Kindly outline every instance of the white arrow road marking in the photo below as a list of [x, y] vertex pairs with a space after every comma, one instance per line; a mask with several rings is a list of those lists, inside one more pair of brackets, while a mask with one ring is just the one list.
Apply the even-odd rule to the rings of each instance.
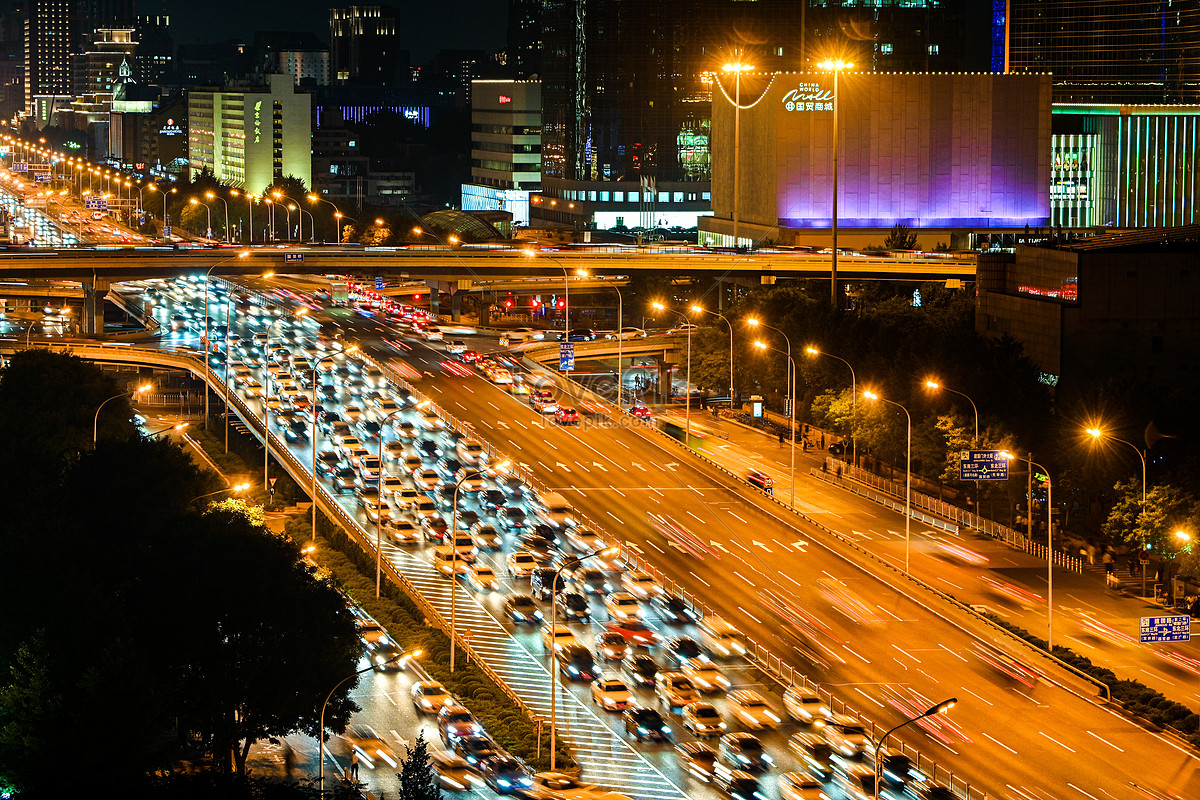
[[679, 465], [675, 462], [670, 462], [664, 465], [668, 469], [675, 471]]
[[605, 472], [608, 472], [608, 469], [602, 464], [598, 462], [592, 462], [593, 467], [597, 468]]
[[723, 545], [715, 540], [710, 540], [711, 546], [716, 548], [727, 554], [731, 554], [729, 550]]
[[639, 463], [637, 462], [632, 462], [632, 466], [633, 466], [642, 471], [647, 471], [646, 468]]
[[561, 462], [555, 462], [557, 467], [569, 473], [572, 471], [567, 465]]
[[499, 427], [505, 430], [511, 429], [510, 428], [510, 426], [503, 422], [499, 421], [495, 424]]
[[773, 552], [772, 549], [763, 543], [756, 540], [752, 540], [752, 543], [757, 546], [769, 553]]
[[806, 547], [808, 543], [803, 541], [796, 541], [791, 543], [791, 546], [798, 550], [802, 550]]

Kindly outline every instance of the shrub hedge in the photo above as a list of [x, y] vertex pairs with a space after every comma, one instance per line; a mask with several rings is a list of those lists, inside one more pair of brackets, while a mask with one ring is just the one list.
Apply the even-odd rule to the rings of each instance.
[[[1127, 711], [1155, 726], [1170, 729], [1188, 741], [1193, 747], [1200, 748], [1200, 717], [1188, 707], [1169, 699], [1157, 691], [1137, 681], [1118, 678], [1112, 670], [1095, 665], [1087, 658], [1067, 648], [1055, 645], [1053, 649], [1054, 656], [1107, 685], [1110, 689], [1113, 701], [1120, 703]], [[995, 615], [985, 614], [989, 619], [1042, 650], [1046, 650], [1047, 642]]]

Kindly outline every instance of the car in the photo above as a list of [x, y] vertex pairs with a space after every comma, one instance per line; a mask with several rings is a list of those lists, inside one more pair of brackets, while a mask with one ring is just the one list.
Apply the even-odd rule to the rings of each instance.
[[496, 517], [497, 523], [507, 531], [522, 531], [528, 528], [528, 518], [526, 513], [523, 509], [513, 506], [507, 506], [500, 509]]
[[554, 413], [555, 422], [560, 425], [579, 424], [580, 418], [578, 411], [574, 407], [559, 406]]
[[680, 670], [697, 688], [703, 694], [710, 694], [727, 691], [731, 686], [731, 682], [713, 662], [697, 659], [683, 665]]
[[501, 336], [511, 342], [540, 341], [544, 340], [546, 332], [527, 327], [520, 327], [501, 332]]
[[476, 363], [480, 360], [481, 356], [478, 352], [471, 350], [467, 350], [458, 355], [464, 363], [472, 364]]
[[479, 591], [490, 591], [498, 589], [499, 586], [498, 577], [492, 567], [481, 563], [478, 562], [468, 565], [467, 578], [472, 587]]
[[612, 590], [612, 585], [608, 579], [608, 575], [602, 570], [592, 567], [579, 567], [570, 574], [570, 585], [574, 591], [589, 595], [605, 595]]
[[500, 756], [491, 758], [483, 762], [480, 772], [486, 784], [501, 795], [519, 794], [524, 795], [533, 785], [532, 777], [529, 771], [521, 761], [510, 756]]
[[589, 604], [585, 596], [576, 592], [560, 592], [554, 600], [558, 616], [564, 619], [575, 622], [588, 621], [591, 613]]
[[598, 657], [605, 661], [619, 661], [625, 658], [628, 651], [628, 647], [623, 636], [619, 633], [605, 632], [598, 633], [596, 645]]
[[470, 791], [479, 779], [473, 774], [470, 763], [456, 755], [431, 748], [429, 755], [432, 766], [438, 777], [438, 786], [446, 791], [463, 792]]
[[493, 384], [500, 385], [509, 385], [513, 384], [513, 376], [510, 370], [498, 367], [490, 371], [488, 375]]
[[445, 705], [438, 713], [437, 722], [439, 732], [443, 741], [447, 746], [451, 746], [455, 740], [463, 737], [484, 735], [484, 730], [482, 725], [465, 706], [453, 702]]
[[769, 494], [773, 494], [773, 478], [768, 474], [759, 470], [749, 470], [746, 475], [746, 479], [749, 484]]
[[557, 651], [562, 650], [569, 646], [578, 645], [579, 643], [571, 629], [566, 624], [558, 623], [552, 626], [547, 625], [542, 628], [542, 643], [544, 649]]
[[634, 619], [623, 621], [611, 621], [606, 627], [606, 631], [620, 633], [625, 639], [627, 643], [644, 646], [652, 646], [659, 642], [660, 638], [656, 631], [643, 621]]
[[730, 768], [748, 771], [765, 771], [770, 769], [774, 762], [773, 758], [766, 750], [760, 739], [752, 734], [744, 732], [732, 732], [722, 736], [718, 745], [718, 754], [720, 761]]
[[514, 623], [533, 624], [542, 622], [543, 615], [533, 598], [526, 594], [512, 594], [507, 597], [504, 604], [504, 612]]
[[906, 787], [906, 791], [910, 793], [919, 800], [957, 800], [958, 795], [948, 788], [937, 784], [930, 780], [926, 780], [915, 783], [911, 783]]
[[844, 757], [853, 757], [864, 751], [868, 744], [866, 729], [857, 718], [844, 714], [834, 715], [827, 720], [823, 728], [823, 732], [826, 740], [833, 749]]
[[453, 697], [440, 682], [432, 681], [420, 681], [413, 684], [410, 694], [414, 707], [418, 713], [431, 714], [437, 714], [448, 704], [453, 702]]
[[[592, 341], [597, 338], [597, 334], [594, 330], [585, 328], [575, 328], [568, 331], [565, 336], [566, 341]], [[560, 333], [558, 339], [562, 340], [565, 337]]]
[[499, 746], [488, 737], [480, 735], [457, 738], [451, 747], [455, 754], [467, 761], [470, 766], [478, 771], [482, 770], [484, 762], [489, 759], [500, 755]]
[[739, 690], [728, 693], [727, 700], [730, 713], [745, 727], [752, 730], [777, 727], [781, 721], [780, 716], [770, 708], [763, 697], [753, 690]]
[[526, 551], [518, 551], [507, 556], [506, 561], [507, 568], [510, 576], [524, 578], [530, 576], [539, 563], [532, 554]]
[[706, 744], [698, 742], [690, 742], [675, 746], [682, 770], [693, 777], [707, 783], [713, 779], [717, 763], [717, 753], [713, 748]]
[[424, 495], [419, 495], [415, 501], [411, 503], [408, 510], [413, 519], [419, 523], [436, 518], [440, 517], [436, 504], [428, 497]]
[[402, 660], [404, 653], [402, 648], [388, 637], [384, 637], [366, 646], [365, 655], [377, 671], [401, 670], [405, 668], [406, 660]]
[[338, 467], [341, 461], [340, 455], [336, 452], [329, 450], [318, 452], [317, 461], [317, 467], [318, 471], [324, 474], [332, 474]]
[[348, 457], [356, 450], [362, 450], [366, 452], [362, 445], [362, 442], [356, 437], [350, 434], [339, 437], [335, 435], [335, 440], [339, 442], [339, 447], [344, 456]]
[[697, 641], [689, 636], [681, 636], [668, 641], [666, 648], [667, 654], [678, 666], [684, 666], [696, 662], [706, 662], [710, 660]]
[[572, 548], [581, 553], [590, 553], [605, 549], [606, 543], [595, 532], [588, 528], [577, 526], [566, 530], [566, 541]]
[[365, 455], [360, 458], [358, 467], [364, 480], [375, 481], [380, 478], [381, 463], [377, 455]]
[[660, 669], [659, 665], [649, 653], [637, 650], [630, 650], [622, 661], [622, 669], [635, 685], [644, 688], [651, 688], [655, 686]]
[[633, 703], [633, 695], [627, 684], [619, 678], [602, 676], [592, 682], [591, 693], [593, 703], [600, 705], [605, 711], [623, 711]]
[[[544, 601], [552, 599], [556, 591], [561, 592], [564, 586], [565, 582], [559, 571], [551, 567], [539, 566], [531, 572], [530, 579], [531, 593], [538, 599]], [[540, 554], [534, 549], [535, 559]], [[527, 546], [525, 542], [521, 542], [521, 546]], [[551, 585], [556, 582], [556, 586]]]
[[420, 518], [420, 525], [423, 535], [428, 541], [440, 543], [445, 541], [449, 533], [449, 524], [440, 515], [434, 515]]
[[284, 436], [286, 441], [296, 443], [307, 442], [309, 438], [309, 426], [303, 420], [292, 420], [284, 430]]
[[417, 418], [417, 426], [422, 429], [429, 431], [437, 431], [445, 429], [445, 423], [437, 413], [430, 409], [426, 408], [421, 410]]
[[413, 522], [406, 520], [396, 520], [390, 519], [385, 521], [383, 532], [394, 544], [407, 546], [420, 543], [423, 537], [420, 529]]
[[658, 614], [662, 621], [673, 624], [689, 624], [696, 621], [698, 617], [686, 601], [679, 597], [661, 592], [652, 598], [653, 608]]
[[624, 340], [631, 339], [644, 338], [648, 337], [646, 331], [640, 328], [627, 326], [604, 334], [605, 339], [613, 340], [620, 339]]
[[560, 670], [564, 677], [572, 681], [589, 682], [595, 679], [599, 672], [591, 652], [587, 647], [577, 642], [573, 644], [568, 644], [558, 649], [554, 654]]
[[696, 737], [721, 736], [727, 730], [727, 726], [718, 710], [712, 704], [705, 702], [693, 702], [683, 707], [681, 714], [683, 727]]
[[760, 800], [765, 797], [757, 779], [750, 773], [740, 770], [732, 770], [718, 762], [714, 772], [714, 785], [733, 800]]
[[806, 774], [794, 771], [784, 773], [779, 776], [777, 784], [780, 795], [780, 800], [830, 800], [830, 796], [826, 793], [823, 784]]
[[785, 710], [792, 719], [801, 722], [822, 725], [833, 716], [831, 709], [819, 693], [812, 689], [796, 685], [791, 685], [784, 691], [783, 700]]
[[419, 439], [416, 444], [417, 453], [425, 460], [435, 462], [442, 457], [443, 453], [438, 443], [431, 439]]
[[348, 421], [352, 423], [358, 422], [363, 419], [363, 411], [361, 407], [356, 405], [348, 405], [343, 408], [342, 412]]
[[440, 478], [436, 470], [432, 469], [421, 469], [419, 470], [414, 470], [411, 475], [413, 484], [418, 490], [429, 492], [433, 491], [437, 488]]
[[640, 743], [647, 740], [654, 741], [670, 741], [672, 730], [657, 710], [653, 708], [643, 707], [633, 707], [624, 712], [624, 725], [626, 735], [631, 736]]
[[413, 487], [403, 485], [401, 479], [395, 476], [387, 475], [384, 482], [385, 492], [389, 487], [388, 479], [392, 479], [401, 484], [391, 489], [392, 500], [397, 509], [402, 512], [408, 512], [423, 496]]
[[834, 758], [836, 753], [830, 744], [819, 734], [808, 731], [802, 731], [793, 735], [788, 741], [788, 748], [804, 766], [808, 773], [822, 781], [827, 781], [831, 778], [835, 770]]
[[567, 774], [551, 772], [543, 772], [533, 775], [534, 785], [526, 794], [528, 797], [547, 800], [630, 800], [629, 797], [602, 788], [595, 785], [583, 783], [576, 778]]
[[[517, 536], [516, 545], [535, 559], [540, 565], [551, 561], [557, 553], [557, 548], [553, 540], [549, 539], [534, 531], [528, 531]], [[559, 589], [563, 588], [560, 583]], [[547, 586], [546, 592], [550, 591]]]
[[399, 760], [388, 744], [370, 726], [362, 725], [354, 725], [343, 736], [349, 749], [357, 754], [359, 762], [369, 769], [375, 769], [380, 762], [387, 763], [392, 770], [399, 766]]
[[696, 688], [685, 676], [678, 672], [663, 672], [658, 675], [655, 687], [655, 692], [659, 701], [670, 710], [679, 708], [701, 700], [700, 693]]
[[452, 340], [446, 347], [447, 352], [456, 355], [464, 353], [467, 351], [468, 347], [465, 341], [461, 340]]
[[347, 454], [347, 458], [353, 466], [360, 469], [364, 460], [372, 457], [369, 449], [361, 445], [350, 448]]
[[344, 491], [350, 491], [354, 490], [358, 476], [353, 467], [347, 466], [342, 466], [335, 470], [331, 480], [333, 487], [337, 490], [339, 494]]
[[501, 549], [503, 542], [503, 536], [490, 524], [486, 523], [476, 522], [469, 527], [470, 535], [475, 542], [477, 548], [481, 550], [495, 551]]
[[641, 605], [635, 596], [627, 592], [613, 592], [606, 597], [604, 603], [606, 609], [613, 620], [622, 622], [640, 619], [643, 613]]
[[850, 763], [843, 764], [841, 770], [835, 774], [834, 783], [840, 791], [841, 795], [848, 800], [872, 800], [877, 796], [875, 784], [875, 772], [873, 768], [864, 764]]
[[719, 658], [732, 658], [746, 655], [746, 646], [739, 631], [732, 625], [720, 617], [714, 615], [705, 618], [700, 624], [704, 642], [709, 651]]

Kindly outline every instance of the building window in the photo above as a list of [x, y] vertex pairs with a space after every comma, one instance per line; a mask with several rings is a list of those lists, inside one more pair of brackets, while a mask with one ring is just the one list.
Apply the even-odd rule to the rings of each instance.
[[606, 191], [600, 191], [600, 202], [609, 202], [610, 197], [610, 193]]
[[588, 201], [595, 202], [597, 198], [597, 193], [594, 191], [588, 191]]
[[614, 191], [613, 194], [613, 202], [625, 202], [625, 193], [622, 191]]
[[928, 55], [939, 55], [939, 45], [935, 44], [928, 45]]
[[683, 202], [684, 197], [682, 192], [673, 192], [672, 202], [679, 203]]
[[884, 55], [891, 55], [893, 52], [893, 45], [890, 43], [882, 43], [880, 46], [880, 53]]

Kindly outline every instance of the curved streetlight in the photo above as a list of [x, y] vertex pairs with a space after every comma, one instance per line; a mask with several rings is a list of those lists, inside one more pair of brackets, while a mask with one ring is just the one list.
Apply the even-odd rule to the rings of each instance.
[[323, 796], [323, 764], [325, 741], [325, 734], [324, 721], [326, 708], [334, 693], [345, 683], [366, 672], [371, 671], [390, 663], [396, 661], [401, 668], [408, 662], [423, 655], [423, 650], [417, 650], [406, 654], [399, 653], [377, 664], [373, 663], [366, 667], [358, 670], [341, 680], [331, 689], [322, 705], [320, 714], [318, 736], [318, 793]]
[[874, 777], [873, 796], [879, 798], [879, 786], [881, 779], [881, 764], [879, 756], [885, 741], [894, 732], [912, 723], [924, 718], [948, 712], [957, 702], [957, 698], [951, 698], [941, 702], [918, 715], [906, 720], [890, 729], [881, 736], [874, 749]]
[[832, 249], [831, 272], [831, 306], [835, 313], [839, 310], [840, 302], [838, 287], [837, 268], [838, 178], [839, 153], [838, 140], [839, 129], [838, 124], [839, 104], [838, 79], [841, 71], [854, 68], [854, 64], [837, 59], [829, 59], [817, 64], [820, 68], [834, 73], [833, 106], [833, 142], [832, 155], [833, 159], [832, 202]]
[[[376, 550], [376, 598], [380, 597], [381, 592], [382, 570], [381, 562], [382, 558], [382, 527], [384, 510], [387, 506], [382, 492], [384, 435], [389, 420], [406, 409], [400, 408], [386, 415], [380, 422], [378, 455], [377, 486], [376, 529], [377, 533]], [[314, 464], [314, 487], [315, 485], [315, 437], [313, 442]], [[315, 430], [315, 404], [314, 406], [314, 432]], [[313, 501], [315, 506], [316, 498], [314, 493]], [[315, 379], [314, 381], [314, 397], [315, 395]], [[314, 523], [314, 538], [316, 529]]]
[[756, 318], [750, 317], [745, 321], [752, 327], [762, 327], [779, 333], [785, 340], [787, 347], [786, 353], [788, 370], [790, 378], [790, 387], [785, 387], [785, 391], [789, 393], [789, 428], [791, 471], [794, 479], [795, 449], [795, 432], [796, 404], [795, 389], [796, 383], [795, 362], [792, 356], [792, 347], [789, 336], [779, 328], [762, 322]]
[[1029, 468], [1028, 476], [1029, 485], [1028, 494], [1030, 539], [1032, 539], [1032, 521], [1033, 503], [1032, 486], [1033, 470], [1035, 466], [1046, 474], [1047, 478], [1045, 485], [1047, 492], [1047, 540], [1046, 547], [1048, 591], [1047, 596], [1047, 652], [1052, 653], [1053, 622], [1053, 517], [1052, 484], [1049, 471], [1042, 465], [1032, 461], [1031, 455], [1024, 458], [1003, 450], [1000, 454], [1007, 459], [1025, 461]]
[[263, 366], [265, 383], [262, 404], [264, 424], [264, 490], [270, 490], [269, 471], [270, 450], [269, 411], [270, 388], [272, 377], [269, 370], [270, 358], [270, 333], [272, 328], [279, 323], [289, 319], [297, 319], [307, 314], [308, 308], [301, 308], [294, 315], [281, 317], [268, 324], [265, 330], [265, 337], [263, 355]]
[[[681, 318], [687, 326], [687, 368], [685, 380], [685, 394], [686, 446], [691, 447], [690, 434], [690, 401], [691, 395], [690, 376], [692, 328], [694, 327], [685, 313], [668, 307], [661, 302], [655, 301], [650, 305], [657, 310], [675, 314]], [[671, 387], [671, 381], [668, 371], [668, 401]]]
[[826, 352], [822, 351], [815, 347], [810, 346], [806, 348], [806, 352], [812, 357], [824, 356], [835, 359], [842, 362], [849, 368], [852, 379], [852, 413], [850, 425], [850, 435], [852, 447], [852, 463], [857, 468], [856, 445], [856, 440], [854, 430], [857, 394], [856, 387], [856, 374], [854, 369], [850, 362], [839, 356]]
[[[587, 553], [576, 558], [569, 559], [556, 569], [551, 581], [551, 634], [555, 630], [557, 619], [557, 597], [559, 592], [560, 578], [562, 572], [567, 569], [576, 567], [584, 561], [599, 555], [615, 555], [620, 552], [618, 547], [612, 546]], [[556, 764], [557, 692], [558, 659], [556, 643], [551, 642], [551, 696], [552, 700], [551, 715], [550, 769], [554, 772]]]
[[132, 397], [150, 390], [153, 386], [150, 384], [145, 384], [132, 391], [124, 391], [106, 399], [97, 408], [94, 416], [93, 435], [93, 450], [97, 446], [98, 438], [98, 418], [101, 409], [110, 402], [119, 398], [128, 396]]
[[905, 513], [905, 575], [910, 573], [910, 536], [911, 514], [911, 450], [912, 420], [908, 409], [901, 404], [883, 397], [867, 389], [863, 394], [866, 399], [885, 402], [900, 408], [906, 414], [907, 426], [906, 473]]
[[[796, 389], [796, 376], [797, 370], [796, 365], [790, 353], [786, 353], [778, 348], [768, 345], [761, 341], [755, 341], [754, 346], [761, 350], [770, 350], [778, 353], [785, 354], [789, 362], [789, 368], [792, 377], [790, 391], [794, 397]], [[790, 499], [789, 504], [794, 506], [795, 498], [795, 438], [793, 435], [791, 443], [790, 486]]]
[[229, 231], [229, 213], [228, 204], [224, 198], [208, 190], [205, 194], [205, 196], [210, 199], [216, 199], [221, 201], [224, 207], [225, 213], [224, 240], [227, 244], [231, 241]]
[[[932, 379], [928, 379], [924, 382], [924, 386], [928, 389], [935, 392], [942, 390], [956, 394], [968, 400], [973, 410], [974, 416], [974, 435], [972, 441], [972, 449], [978, 449], [979, 433], [979, 413], [977, 407], [972, 398], [965, 393], [945, 386]], [[976, 486], [975, 511], [976, 515], [980, 514], [979, 496], [980, 492], [980, 480], [975, 480]]]
[[731, 412], [734, 407], [734, 330], [731, 321], [719, 312], [711, 311], [695, 304], [690, 307], [693, 312], [709, 314], [718, 317], [724, 321], [729, 328], [730, 338], [730, 373], [729, 380], [730, 406]]
[[[450, 649], [450, 672], [454, 673], [456, 662], [456, 597], [458, 592], [457, 571], [457, 534], [458, 496], [462, 483], [473, 476], [481, 478], [485, 473], [481, 468], [474, 468], [464, 471], [462, 476], [457, 479], [452, 500], [452, 521], [450, 534], [451, 552], [451, 568], [450, 572], [451, 590]], [[512, 462], [506, 460], [496, 465], [493, 470], [501, 474], [507, 474]]]
[[[1146, 511], [1147, 473], [1147, 463], [1145, 455], [1142, 450], [1132, 443], [1123, 439], [1112, 436], [1097, 426], [1086, 430], [1094, 442], [1105, 439], [1123, 444], [1133, 449], [1138, 456], [1142, 467], [1141, 500], [1138, 522], [1141, 529], [1141, 547], [1143, 551], [1147, 548], [1146, 535], [1144, 524]], [[1142, 597], [1146, 594], [1146, 570], [1144, 565], [1141, 570], [1142, 574]]]

